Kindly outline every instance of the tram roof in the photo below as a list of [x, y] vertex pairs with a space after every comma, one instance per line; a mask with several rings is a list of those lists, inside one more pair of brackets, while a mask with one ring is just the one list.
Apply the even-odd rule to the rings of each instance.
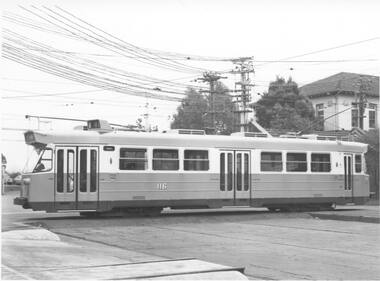
[[77, 131], [75, 130], [71, 132], [49, 131], [27, 131], [25, 134], [25, 140], [27, 144], [51, 144], [84, 145], [122, 145], [145, 146], [170, 147], [186, 147], [238, 149], [255, 149], [282, 150], [296, 150], [350, 152], [363, 153], [367, 151], [367, 145], [362, 143], [351, 142], [287, 138], [278, 138], [276, 137], [270, 138], [234, 136], [210, 135], [186, 135], [166, 133], [157, 133], [114, 131], [105, 133], [101, 133], [94, 131]]

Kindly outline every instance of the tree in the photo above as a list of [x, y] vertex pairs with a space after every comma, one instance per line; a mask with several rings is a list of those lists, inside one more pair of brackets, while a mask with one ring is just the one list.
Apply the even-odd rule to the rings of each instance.
[[[270, 83], [267, 94], [265, 92], [260, 100], [253, 104], [256, 114], [257, 122], [265, 128], [277, 129], [291, 131], [299, 131], [308, 128], [315, 120], [315, 116], [313, 107], [310, 101], [305, 97], [299, 94], [298, 84], [290, 78], [286, 81], [281, 77], [277, 77], [275, 81]], [[313, 129], [320, 129], [320, 123], [315, 125]]]
[[[228, 88], [218, 81], [215, 88], [214, 100], [215, 124], [212, 124], [212, 114], [210, 111], [210, 102], [211, 104], [210, 96], [205, 96], [198, 92], [193, 88], [189, 88], [186, 92], [186, 97], [182, 100], [181, 104], [177, 109], [177, 113], [173, 116], [174, 120], [171, 124], [172, 129], [184, 128], [189, 129], [203, 129], [210, 132], [218, 134], [230, 134], [233, 130], [233, 108], [234, 106], [232, 102], [231, 97], [228, 93]], [[215, 132], [213, 131], [215, 126]]]

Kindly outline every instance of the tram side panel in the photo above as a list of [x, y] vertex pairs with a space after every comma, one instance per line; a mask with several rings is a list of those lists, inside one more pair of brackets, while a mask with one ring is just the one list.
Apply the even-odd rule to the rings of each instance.
[[[214, 204], [224, 195], [219, 192], [219, 178], [217, 162], [212, 160], [216, 151], [209, 148], [209, 169], [206, 171], [183, 171], [183, 158], [180, 157], [179, 171], [158, 171], [152, 170], [152, 163], [151, 158], [152, 148], [148, 148], [147, 169], [139, 171], [131, 170], [119, 170], [119, 156], [118, 151], [121, 147], [117, 147], [113, 153], [102, 153], [101, 158], [99, 185], [99, 205], [101, 209], [109, 209], [115, 207], [139, 207], [162, 206], [193, 206], [206, 207]], [[183, 149], [179, 149], [180, 153], [183, 153]]]
[[331, 170], [328, 172], [312, 172], [310, 166], [312, 152], [307, 152], [307, 171], [303, 172], [290, 172], [286, 171], [286, 153], [290, 151], [282, 151], [284, 168], [280, 172], [263, 172], [260, 168], [260, 150], [253, 152], [253, 157], [259, 161], [253, 161], [252, 188], [252, 199], [251, 201], [253, 206], [260, 206], [274, 204], [293, 204], [316, 203], [344, 203], [348, 202], [363, 203], [367, 200], [369, 193], [368, 177], [362, 169], [359, 173], [354, 172], [353, 176], [354, 180], [354, 187], [353, 192], [347, 190], [345, 186], [345, 181], [343, 159], [344, 154], [339, 152], [329, 152], [331, 159]]

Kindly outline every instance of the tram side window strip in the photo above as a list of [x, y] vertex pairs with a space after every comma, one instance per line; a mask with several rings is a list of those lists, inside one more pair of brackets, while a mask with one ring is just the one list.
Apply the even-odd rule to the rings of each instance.
[[355, 154], [355, 173], [361, 173], [362, 171], [362, 155], [360, 154]]
[[67, 180], [66, 184], [67, 184], [66, 189], [68, 193], [70, 193], [74, 191], [75, 170], [74, 172], [75, 163], [74, 150], [70, 150], [72, 149], [68, 150], [67, 151]]
[[81, 151], [80, 149], [80, 165], [79, 170], [80, 174], [79, 178], [80, 184], [80, 192], [87, 192], [87, 151], [86, 149], [82, 149]]
[[314, 172], [330, 172], [331, 170], [331, 165], [330, 154], [326, 153], [312, 153], [311, 156], [311, 171]]
[[227, 190], [230, 191], [233, 189], [233, 158], [232, 153], [228, 153], [227, 158]]
[[272, 171], [281, 172], [283, 168], [282, 159], [282, 153], [280, 152], [261, 152], [261, 171]]
[[244, 190], [247, 191], [249, 190], [249, 156], [246, 152], [244, 155]]
[[226, 181], [225, 180], [225, 153], [221, 153], [220, 156], [220, 190], [223, 191], [225, 190]]
[[164, 149], [154, 149], [153, 152], [153, 170], [179, 170], [179, 165], [178, 150]]
[[119, 169], [122, 170], [146, 170], [147, 168], [147, 150], [142, 148], [121, 148], [120, 150]]
[[206, 150], [185, 150], [184, 153], [184, 170], [199, 171], [205, 171], [209, 170], [209, 166], [208, 151]]
[[307, 170], [307, 158], [306, 153], [287, 153], [286, 167], [286, 171], [289, 172], [306, 172]]
[[241, 191], [242, 189], [242, 154], [240, 153], [238, 153], [236, 159], [236, 190]]
[[90, 192], [95, 192], [97, 189], [97, 152], [95, 149], [91, 149], [90, 154]]
[[56, 186], [58, 194], [63, 192], [64, 180], [64, 151], [61, 149], [57, 151], [57, 186]]

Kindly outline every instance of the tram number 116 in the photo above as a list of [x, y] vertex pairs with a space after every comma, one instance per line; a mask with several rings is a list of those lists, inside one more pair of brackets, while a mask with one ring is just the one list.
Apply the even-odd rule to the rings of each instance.
[[157, 189], [160, 190], [167, 190], [167, 183], [158, 183], [157, 185]]

